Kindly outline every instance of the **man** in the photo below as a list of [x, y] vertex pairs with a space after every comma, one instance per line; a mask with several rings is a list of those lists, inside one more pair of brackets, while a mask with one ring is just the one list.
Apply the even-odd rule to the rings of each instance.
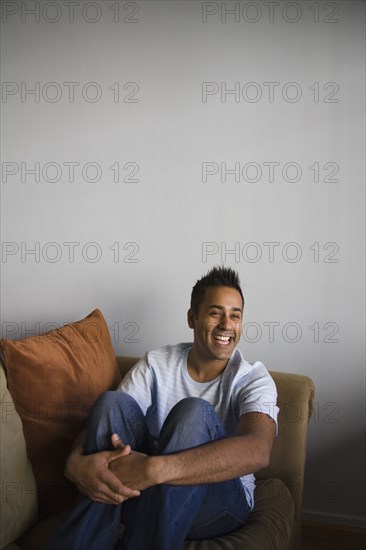
[[[96, 403], [89, 418], [86, 433], [77, 441], [67, 462], [66, 475], [77, 484], [83, 496], [48, 548], [54, 550], [179, 550], [186, 539], [200, 540], [223, 535], [244, 525], [253, 506], [254, 473], [268, 464], [276, 427], [277, 411], [275, 385], [261, 362], [250, 364], [244, 360], [237, 346], [241, 336], [244, 301], [237, 274], [230, 268], [218, 267], [211, 270], [194, 285], [187, 322], [194, 335], [194, 343], [168, 346], [146, 354], [125, 377], [117, 391], [104, 393]], [[121, 538], [121, 522], [125, 525]]]

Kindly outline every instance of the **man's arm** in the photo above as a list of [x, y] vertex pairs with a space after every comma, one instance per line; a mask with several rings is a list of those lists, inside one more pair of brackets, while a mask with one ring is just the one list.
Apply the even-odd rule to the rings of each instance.
[[122, 483], [132, 483], [141, 490], [154, 485], [164, 483], [178, 485], [186, 485], [218, 482], [236, 478], [256, 471], [268, 465], [275, 432], [275, 423], [270, 417], [263, 413], [247, 413], [242, 415], [239, 422], [238, 435], [210, 442], [204, 445], [169, 455], [164, 455], [145, 457], [138, 453], [129, 455], [114, 461], [109, 466]]
[[135, 497], [141, 494], [138, 490], [122, 484], [109, 468], [110, 464], [115, 460], [131, 453], [131, 447], [123, 445], [120, 439], [116, 441], [112, 439], [112, 443], [116, 450], [110, 451], [104, 451], [88, 455], [84, 455], [85, 430], [79, 434], [75, 441], [65, 467], [65, 476], [77, 485], [78, 489], [85, 495], [95, 501], [111, 504], [118, 504], [131, 497]]

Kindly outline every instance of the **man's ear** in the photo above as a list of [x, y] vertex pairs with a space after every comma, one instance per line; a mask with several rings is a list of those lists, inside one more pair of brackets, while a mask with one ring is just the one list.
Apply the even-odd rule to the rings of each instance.
[[193, 310], [190, 308], [187, 313], [187, 319], [189, 328], [194, 329], [194, 324], [195, 316]]

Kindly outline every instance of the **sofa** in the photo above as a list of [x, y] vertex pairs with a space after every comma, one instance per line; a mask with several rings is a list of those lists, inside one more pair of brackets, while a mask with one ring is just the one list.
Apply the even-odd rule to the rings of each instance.
[[[0, 344], [2, 363], [0, 367], [1, 381], [1, 487], [1, 550], [41, 550], [65, 516], [76, 495], [75, 488], [62, 476], [64, 463], [75, 435], [85, 422], [91, 405], [91, 394], [87, 396], [82, 416], [79, 412], [79, 401], [74, 398], [73, 415], [70, 414], [70, 400], [67, 415], [63, 415], [61, 406], [57, 406], [65, 396], [56, 392], [72, 391], [75, 397], [85, 384], [80, 384], [80, 360], [84, 360], [86, 367], [82, 380], [92, 377], [93, 361], [98, 365], [97, 387], [93, 389], [93, 400], [102, 391], [115, 387], [119, 381], [137, 361], [138, 357], [114, 356], [107, 325], [98, 309], [83, 320], [71, 325], [57, 329], [40, 336], [16, 341], [2, 340]], [[307, 425], [313, 410], [314, 386], [311, 379], [304, 375], [270, 371], [278, 389], [279, 421], [279, 433], [275, 439], [269, 466], [256, 474], [255, 507], [245, 527], [222, 537], [204, 541], [185, 541], [184, 550], [292, 550], [299, 548], [301, 533], [301, 516], [306, 450]], [[102, 388], [100, 365], [110, 361], [111, 369]], [[57, 468], [61, 472], [56, 480], [42, 479], [44, 471], [49, 477]], [[49, 483], [54, 498], [47, 501], [43, 489]], [[65, 374], [60, 375], [60, 370], [73, 373], [75, 380], [63, 382]], [[32, 391], [36, 391], [31, 407], [24, 404]], [[75, 364], [64, 366], [73, 354], [77, 357]], [[42, 408], [41, 399], [48, 395], [47, 409]], [[99, 357], [101, 341], [104, 354], [107, 348], [107, 355]], [[88, 335], [87, 341], [78, 342], [79, 335], [84, 339]], [[46, 444], [41, 440], [46, 432]], [[57, 352], [61, 356], [57, 364]], [[85, 331], [86, 321], [90, 327]], [[94, 353], [89, 355], [89, 346]], [[94, 332], [91, 338], [90, 326]]]

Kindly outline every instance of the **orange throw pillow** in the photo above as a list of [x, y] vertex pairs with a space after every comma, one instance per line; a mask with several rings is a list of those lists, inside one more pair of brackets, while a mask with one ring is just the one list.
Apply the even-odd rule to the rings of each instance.
[[40, 335], [18, 340], [1, 339], [0, 346], [7, 375], [8, 389], [14, 401], [16, 409], [22, 420], [27, 450], [37, 484], [38, 500], [41, 517], [58, 511], [73, 503], [77, 492], [74, 486], [63, 475], [65, 462], [74, 440], [84, 427], [92, 404], [101, 393], [107, 390], [116, 388], [121, 379], [107, 324], [101, 312], [97, 309], [84, 319]]

